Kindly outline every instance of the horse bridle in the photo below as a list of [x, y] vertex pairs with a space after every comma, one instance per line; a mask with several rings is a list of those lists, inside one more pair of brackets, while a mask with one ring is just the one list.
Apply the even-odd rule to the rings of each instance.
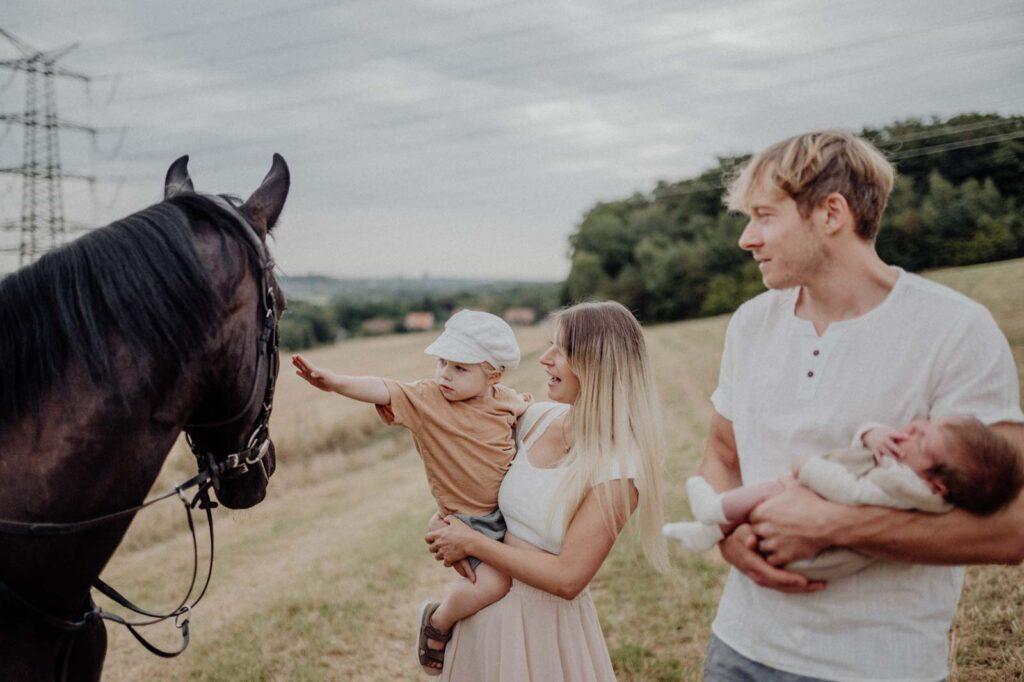
[[[99, 527], [171, 497], [178, 497], [183, 504], [193, 543], [193, 570], [189, 589], [177, 607], [168, 613], [157, 613], [137, 606], [98, 577], [92, 584], [97, 590], [123, 607], [149, 619], [142, 621], [131, 621], [99, 608], [89, 594], [80, 615], [72, 620], [56, 616], [37, 606], [0, 580], [0, 601], [5, 599], [50, 627], [71, 633], [70, 639], [66, 642], [60, 668], [60, 678], [66, 677], [75, 634], [91, 623], [106, 620], [122, 625], [150, 652], [165, 658], [175, 657], [187, 649], [190, 639], [189, 618], [191, 611], [205, 595], [212, 575], [215, 545], [212, 511], [217, 505], [209, 496], [210, 487], [218, 490], [221, 481], [237, 478], [257, 464], [266, 471], [264, 459], [270, 448], [269, 426], [274, 390], [279, 368], [277, 299], [270, 276], [274, 266], [268, 250], [254, 228], [232, 203], [220, 195], [205, 196], [241, 224], [242, 232], [255, 248], [260, 258], [257, 282], [260, 293], [259, 316], [261, 328], [257, 343], [258, 356], [249, 397], [239, 411], [227, 419], [206, 423], [186, 423], [184, 429], [187, 441], [196, 459], [199, 470], [196, 475], [167, 492], [134, 507], [77, 522], [63, 523], [40, 523], [0, 520], [0, 534], [36, 537], [68, 535]], [[267, 378], [260, 409], [244, 448], [219, 456], [208, 449], [199, 447], [189, 430], [218, 428], [236, 423], [247, 414], [258, 397], [260, 372], [265, 365]], [[209, 530], [209, 562], [203, 586], [196, 598], [189, 604], [198, 576], [198, 544], [192, 512], [196, 507], [204, 510]], [[144, 639], [136, 628], [157, 624], [172, 618], [183, 636], [181, 646], [173, 651], [162, 650]], [[193, 488], [197, 490], [190, 500], [184, 492]]]
[[[275, 385], [279, 370], [277, 301], [274, 287], [269, 283], [274, 264], [265, 245], [249, 222], [229, 200], [217, 195], [211, 195], [207, 197], [242, 225], [243, 233], [252, 244], [260, 256], [260, 266], [257, 283], [261, 295], [259, 313], [261, 331], [257, 341], [258, 356], [248, 399], [233, 416], [216, 422], [198, 423], [186, 423], [185, 428], [186, 439], [200, 469], [205, 466], [214, 473], [212, 480], [215, 491], [219, 489], [220, 481], [232, 479], [247, 473], [250, 467], [258, 464], [267, 471], [263, 461], [270, 448], [269, 425]], [[248, 413], [253, 403], [258, 397], [258, 383], [261, 369], [265, 364], [267, 368], [267, 381], [263, 395], [260, 410], [245, 447], [223, 456], [224, 467], [218, 470], [214, 453], [199, 446], [189, 429], [201, 429], [205, 430], [234, 424]]]

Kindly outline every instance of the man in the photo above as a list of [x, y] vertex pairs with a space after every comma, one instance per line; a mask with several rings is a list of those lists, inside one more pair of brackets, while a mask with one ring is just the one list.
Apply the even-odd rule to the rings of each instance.
[[[756, 258], [768, 291], [746, 303], [733, 315], [727, 333], [706, 454], [699, 472], [717, 491], [787, 475], [793, 459], [847, 446], [858, 427], [869, 422], [899, 426], [915, 419], [967, 413], [990, 425], [1020, 448], [1024, 447], [1024, 423], [1016, 368], [1006, 340], [985, 307], [947, 288], [883, 263], [875, 251], [875, 238], [894, 177], [892, 165], [868, 142], [843, 132], [815, 132], [784, 140], [756, 155], [729, 186], [728, 205], [751, 216], [739, 244]], [[964, 563], [1018, 563], [1024, 560], [1024, 495], [998, 515], [984, 519], [959, 511], [938, 515], [832, 504], [797, 484], [788, 484], [784, 492], [757, 507], [750, 520], [719, 544], [724, 559], [733, 565], [715, 619], [705, 667], [705, 680], [939, 680], [947, 675], [947, 638], [962, 584]], [[809, 557], [830, 546], [848, 547], [883, 559], [855, 575], [825, 585], [777, 567]]]

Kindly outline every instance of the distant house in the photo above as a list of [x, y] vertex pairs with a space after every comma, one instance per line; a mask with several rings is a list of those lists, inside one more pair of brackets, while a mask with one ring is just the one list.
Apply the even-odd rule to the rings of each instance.
[[377, 317], [366, 320], [360, 326], [361, 331], [368, 334], [385, 334], [393, 332], [396, 326], [395, 320], [388, 318]]
[[528, 326], [534, 324], [536, 317], [536, 312], [531, 308], [519, 307], [515, 307], [504, 310], [503, 318], [511, 325], [515, 325]]
[[427, 311], [414, 311], [406, 314], [403, 323], [404, 329], [412, 331], [420, 331], [432, 329], [435, 323], [435, 317], [434, 313]]

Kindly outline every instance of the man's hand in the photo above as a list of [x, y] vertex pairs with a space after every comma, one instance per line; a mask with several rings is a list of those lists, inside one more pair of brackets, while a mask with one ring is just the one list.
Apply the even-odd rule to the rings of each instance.
[[769, 565], [782, 566], [794, 561], [812, 558], [833, 544], [826, 533], [827, 521], [835, 515], [835, 508], [840, 506], [826, 501], [807, 488], [792, 480], [786, 480], [783, 492], [764, 501], [750, 513], [750, 524], [753, 532], [759, 540], [757, 548]]
[[818, 581], [810, 581], [802, 575], [777, 568], [771, 565], [756, 551], [758, 539], [749, 524], [743, 524], [738, 527], [718, 545], [724, 559], [758, 585], [787, 593], [804, 593], [820, 591], [826, 587], [826, 583]]

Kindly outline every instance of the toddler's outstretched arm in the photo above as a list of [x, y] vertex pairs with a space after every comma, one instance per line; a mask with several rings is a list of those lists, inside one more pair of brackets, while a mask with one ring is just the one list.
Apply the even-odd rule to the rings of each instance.
[[366, 376], [352, 376], [340, 375], [333, 372], [315, 367], [299, 354], [292, 355], [292, 363], [296, 370], [296, 374], [318, 389], [328, 392], [334, 392], [347, 397], [364, 402], [380, 405], [390, 405], [390, 394], [384, 381], [380, 377]]

